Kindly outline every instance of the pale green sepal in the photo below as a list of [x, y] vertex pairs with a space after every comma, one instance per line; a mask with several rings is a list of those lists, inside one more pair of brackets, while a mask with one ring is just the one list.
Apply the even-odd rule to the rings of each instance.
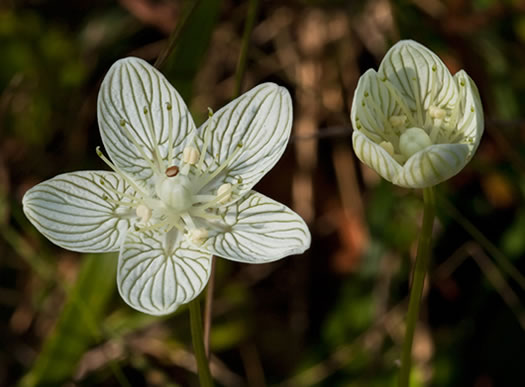
[[467, 144], [440, 144], [430, 146], [410, 157], [404, 165], [401, 172], [391, 180], [395, 184], [403, 187], [412, 188], [424, 188], [433, 186], [456, 175], [469, 161], [470, 146]]
[[114, 63], [103, 80], [98, 97], [98, 118], [101, 136], [105, 148], [114, 164], [140, 182], [147, 182], [154, 174], [163, 175], [167, 167], [172, 166], [174, 157], [179, 157], [187, 141], [187, 136], [195, 131], [195, 125], [182, 98], [161, 73], [142, 59], [130, 57], [119, 60]]
[[229, 206], [224, 216], [223, 232], [218, 232], [208, 240], [204, 248], [216, 255], [230, 260], [248, 263], [262, 263], [274, 261], [285, 257], [289, 255], [300, 254], [310, 247], [311, 236], [307, 226], [300, 216], [282, 204], [252, 190], [234, 204]]
[[175, 228], [167, 233], [141, 232], [129, 232], [122, 246], [118, 261], [117, 282], [120, 295], [132, 308], [151, 315], [165, 315], [173, 312], [181, 305], [189, 302], [199, 295], [205, 287], [209, 278], [211, 266], [211, 255], [190, 245], [182, 235]]
[[[23, 206], [24, 212], [33, 225], [52, 242], [66, 249], [81, 252], [110, 252], [119, 250], [122, 234], [130, 227], [129, 208], [120, 206], [104, 200], [105, 196], [114, 200], [123, 200], [108, 188], [134, 196], [134, 192], [120, 176], [112, 172], [96, 171], [80, 171], [60, 175], [39, 184], [27, 191], [23, 199]], [[101, 184], [102, 179], [105, 184]]]
[[402, 167], [388, 152], [376, 143], [371, 140], [358, 130], [354, 130], [352, 138], [354, 151], [358, 158], [365, 164], [374, 169], [377, 173], [388, 181], [393, 182], [396, 176], [402, 173]]
[[418, 103], [426, 110], [432, 105], [443, 107], [454, 107], [458, 96], [456, 84], [449, 70], [437, 55], [424, 46], [412, 40], [402, 40], [394, 45], [387, 53], [381, 63], [378, 72], [379, 77], [389, 82], [406, 97], [406, 101], [410, 108], [416, 111]]
[[257, 86], [243, 94], [216, 112], [199, 128], [197, 141], [200, 149], [208, 136], [209, 142], [205, 162], [211, 172], [221, 165], [235, 152], [236, 154], [217, 178], [209, 184], [209, 191], [214, 192], [222, 183], [230, 183], [236, 186], [235, 197], [239, 197], [250, 190], [278, 161], [286, 148], [291, 131], [293, 117], [291, 97], [286, 89], [272, 83], [265, 83]]

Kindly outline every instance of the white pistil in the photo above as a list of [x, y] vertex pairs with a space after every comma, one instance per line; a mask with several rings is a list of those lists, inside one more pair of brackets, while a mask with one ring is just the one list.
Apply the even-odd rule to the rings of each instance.
[[192, 191], [190, 187], [190, 183], [188, 177], [183, 175], [179, 175], [177, 176], [164, 178], [156, 184], [156, 192], [158, 197], [173, 210], [177, 212], [182, 212], [187, 210], [192, 204]]
[[217, 196], [222, 198], [218, 202], [223, 204], [227, 202], [231, 199], [232, 189], [232, 185], [229, 183], [225, 183], [220, 186], [217, 191]]
[[400, 136], [399, 143], [399, 147], [401, 154], [407, 158], [409, 158], [416, 153], [424, 149], [433, 144], [432, 140], [429, 136], [423, 129], [414, 127], [408, 129]]
[[196, 245], [200, 246], [204, 244], [204, 243], [208, 237], [208, 232], [206, 229], [202, 228], [197, 228], [189, 231], [188, 236], [189, 240]]

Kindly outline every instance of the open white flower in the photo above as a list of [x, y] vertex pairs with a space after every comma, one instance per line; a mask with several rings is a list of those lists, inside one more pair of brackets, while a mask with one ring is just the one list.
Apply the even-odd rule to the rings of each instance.
[[102, 83], [98, 101], [98, 117], [102, 140], [112, 162], [97, 149], [99, 155], [114, 171], [85, 171], [63, 174], [35, 186], [26, 193], [23, 200], [25, 214], [42, 234], [61, 247], [80, 252], [104, 252], [119, 251], [117, 282], [120, 295], [133, 308], [149, 314], [160, 315], [172, 312], [180, 305], [191, 301], [203, 290], [209, 278], [212, 254], [240, 262], [262, 263], [301, 253], [310, 246], [310, 234], [303, 220], [287, 207], [251, 189], [276, 163], [284, 151], [291, 131], [292, 119], [291, 99], [286, 89], [270, 83], [262, 84], [249, 91], [209, 117], [207, 121], [197, 130], [182, 98], [161, 73], [144, 61], [136, 58], [128, 58], [115, 62]]
[[420, 44], [409, 40], [399, 42], [389, 50], [380, 65], [378, 72], [370, 69], [360, 79], [354, 96], [351, 118], [354, 127], [353, 146], [358, 158], [387, 180], [402, 187], [421, 188], [433, 186], [457, 174], [470, 160], [478, 147], [484, 127], [482, 106], [477, 88], [469, 76], [462, 70], [452, 76], [442, 61], [432, 52]]

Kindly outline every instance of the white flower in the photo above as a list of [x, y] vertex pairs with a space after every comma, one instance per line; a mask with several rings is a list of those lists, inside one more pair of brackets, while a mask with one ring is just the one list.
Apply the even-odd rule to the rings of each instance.
[[97, 149], [99, 155], [114, 171], [83, 171], [63, 174], [35, 186], [26, 193], [23, 200], [25, 214], [42, 234], [61, 247], [80, 252], [104, 252], [119, 251], [117, 283], [122, 298], [135, 309], [153, 315], [167, 314], [195, 298], [204, 288], [209, 278], [212, 254], [236, 261], [252, 263], [268, 262], [305, 251], [310, 246], [310, 234], [303, 220], [287, 207], [250, 189], [275, 165], [285, 149], [292, 126], [292, 109], [290, 95], [284, 88], [268, 83], [257, 86], [212, 115], [198, 130], [183, 101], [177, 92], [158, 71], [144, 61], [136, 58], [127, 58], [117, 62], [111, 67], [102, 84], [98, 100], [98, 118], [102, 140], [112, 162]]
[[398, 42], [389, 50], [380, 65], [378, 72], [370, 69], [360, 79], [354, 96], [351, 118], [354, 127], [353, 146], [358, 158], [387, 180], [402, 187], [423, 188], [435, 185], [457, 174], [470, 160], [478, 147], [484, 127], [482, 106], [476, 86], [469, 76], [462, 70], [452, 76], [442, 61], [432, 52], [420, 44], [409, 40]]

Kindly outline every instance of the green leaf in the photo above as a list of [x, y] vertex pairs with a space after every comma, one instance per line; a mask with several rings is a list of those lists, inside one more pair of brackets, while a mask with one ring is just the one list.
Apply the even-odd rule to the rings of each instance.
[[44, 343], [43, 347], [32, 368], [19, 383], [19, 387], [44, 386], [57, 386], [72, 378], [78, 363], [87, 348], [102, 338], [100, 322], [109, 301], [114, 293], [116, 286], [115, 278], [117, 261], [113, 255], [85, 255], [77, 279], [72, 289], [66, 291], [69, 295], [59, 318], [56, 326]]

